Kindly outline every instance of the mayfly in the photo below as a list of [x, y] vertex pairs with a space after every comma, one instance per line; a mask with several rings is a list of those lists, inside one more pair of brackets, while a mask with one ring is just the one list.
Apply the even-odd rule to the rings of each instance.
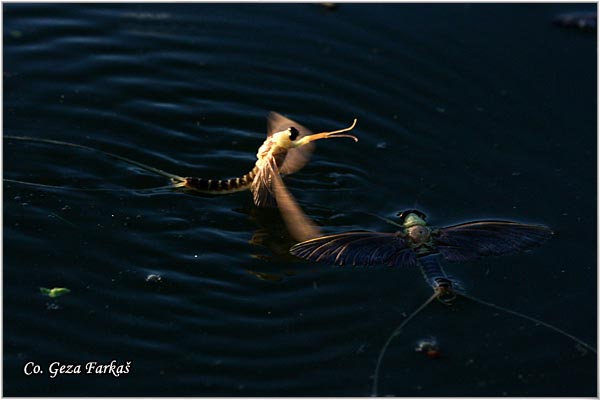
[[399, 325], [388, 338], [379, 355], [374, 375], [373, 395], [377, 395], [379, 372], [382, 360], [386, 350], [394, 337], [398, 335], [404, 326], [435, 299], [450, 305], [459, 295], [466, 298], [542, 325], [573, 340], [589, 350], [596, 353], [593, 347], [572, 335], [552, 325], [512, 310], [490, 303], [467, 294], [458, 289], [440, 264], [440, 259], [457, 262], [474, 260], [489, 256], [516, 254], [542, 245], [552, 237], [553, 231], [546, 226], [525, 224], [515, 222], [490, 220], [476, 221], [440, 228], [429, 227], [426, 222], [426, 215], [418, 210], [408, 210], [398, 214], [401, 222], [387, 221], [402, 228], [394, 233], [385, 233], [366, 231], [353, 231], [312, 238], [291, 247], [290, 252], [298, 257], [313, 261], [339, 265], [359, 265], [418, 266], [434, 293]]
[[[344, 133], [353, 129], [357, 123], [356, 118], [350, 127], [339, 130], [314, 134], [305, 127], [275, 112], [271, 112], [268, 116], [268, 127], [267, 138], [257, 152], [257, 160], [253, 169], [243, 176], [224, 180], [218, 179], [207, 179], [195, 177], [184, 177], [161, 170], [125, 157], [86, 146], [62, 141], [21, 136], [3, 136], [7, 139], [33, 141], [75, 147], [98, 152], [139, 167], [146, 170], [169, 178], [173, 187], [186, 189], [207, 194], [225, 194], [248, 190], [252, 191], [254, 204], [259, 207], [276, 206], [273, 184], [274, 176], [288, 175], [298, 171], [309, 161], [316, 140], [346, 137], [358, 141], [356, 136]], [[4, 180], [20, 183], [29, 183], [6, 179]], [[46, 186], [40, 184], [33, 185]]]
[[385, 233], [366, 231], [353, 231], [314, 238], [294, 245], [290, 250], [292, 254], [308, 260], [340, 265], [358, 265], [419, 266], [427, 281], [438, 293], [439, 301], [452, 302], [454, 293], [451, 281], [447, 277], [439, 261], [440, 256], [449, 261], [469, 261], [488, 256], [515, 254], [544, 244], [554, 233], [548, 228], [541, 225], [531, 225], [505, 221], [477, 221], [441, 228], [432, 228], [427, 226], [425, 214], [417, 210], [407, 210], [399, 214], [401, 230], [393, 233]]
[[354, 128], [356, 124], [356, 118], [350, 127], [339, 130], [314, 134], [305, 127], [275, 112], [271, 112], [268, 117], [268, 131], [267, 138], [257, 152], [257, 160], [254, 167], [251, 171], [240, 178], [221, 180], [215, 180], [196, 178], [184, 178], [178, 182], [174, 182], [176, 186], [183, 187], [205, 193], [230, 193], [249, 189], [252, 191], [254, 203], [259, 207], [276, 206], [273, 184], [274, 176], [291, 174], [299, 170], [307, 163], [314, 148], [314, 141], [324, 139], [345, 137], [350, 138], [357, 142], [358, 138], [352, 135], [344, 134]]

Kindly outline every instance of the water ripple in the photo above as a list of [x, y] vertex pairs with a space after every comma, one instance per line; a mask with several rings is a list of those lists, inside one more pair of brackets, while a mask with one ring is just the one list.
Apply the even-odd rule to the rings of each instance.
[[[4, 133], [68, 141], [112, 152], [178, 175], [225, 179], [250, 171], [265, 135], [267, 111], [279, 111], [316, 132], [344, 128], [356, 117], [358, 141], [320, 141], [308, 166], [284, 180], [304, 210], [328, 233], [359, 229], [397, 230], [366, 213], [373, 212], [392, 219], [402, 208], [423, 208], [436, 226], [480, 216], [528, 219], [551, 224], [563, 233], [556, 245], [527, 257], [451, 268], [488, 300], [507, 300], [504, 292], [510, 286], [512, 306], [547, 316], [577, 306], [580, 313], [559, 313], [557, 322], [593, 339], [595, 234], [595, 196], [584, 188], [594, 187], [595, 101], [595, 41], [558, 31], [541, 19], [561, 5], [490, 5], [342, 4], [334, 12], [316, 4], [6, 4], [4, 12]], [[378, 350], [396, 324], [431, 293], [415, 269], [335, 268], [302, 262], [287, 254], [292, 242], [277, 211], [255, 210], [249, 191], [222, 196], [193, 195], [167, 188], [167, 179], [93, 151], [4, 139], [4, 191], [5, 370], [7, 395], [232, 396], [368, 396]], [[506, 317], [493, 316], [471, 304], [450, 311], [435, 303], [396, 340], [381, 375], [385, 393], [408, 395], [586, 395], [595, 392], [594, 356], [579, 356], [570, 344]], [[116, 380], [70, 379], [69, 386], [23, 383], [22, 366], [26, 360], [62, 360], [71, 362], [133, 360], [136, 373]], [[413, 352], [413, 338], [438, 334], [449, 352], [440, 364]], [[70, 287], [70, 294], [54, 299], [39, 294], [39, 287]], [[549, 286], [566, 295], [543, 303]], [[556, 348], [554, 365], [538, 348]], [[62, 186], [56, 188], [20, 185], [15, 180]], [[518, 366], [521, 378], [506, 373]], [[533, 338], [543, 346], [526, 346]], [[84, 191], [69, 188], [109, 189]]]

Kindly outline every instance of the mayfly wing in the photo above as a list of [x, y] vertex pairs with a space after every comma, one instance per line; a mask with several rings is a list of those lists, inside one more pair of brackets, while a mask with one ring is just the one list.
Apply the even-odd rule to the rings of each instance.
[[315, 143], [309, 143], [300, 147], [294, 148], [289, 149], [280, 169], [280, 173], [283, 175], [289, 175], [294, 173], [303, 168], [309, 161], [315, 146]]
[[272, 185], [274, 176], [279, 174], [279, 170], [276, 161], [274, 157], [270, 157], [262, 161], [252, 182], [251, 189], [253, 196], [254, 204], [258, 207], [275, 207], [277, 204]]
[[275, 196], [277, 204], [288, 231], [293, 238], [298, 241], [304, 241], [315, 238], [321, 235], [320, 230], [309, 217], [307, 217], [299, 206], [296, 201], [283, 182], [282, 178], [277, 174], [272, 175], [273, 192]]
[[298, 123], [276, 112], [272, 111], [267, 115], [267, 137], [271, 137], [274, 133], [286, 130], [291, 127], [295, 127], [299, 132], [298, 138], [301, 138], [305, 136], [310, 135], [313, 133], [305, 127]]
[[[282, 175], [289, 175], [299, 170], [307, 164], [315, 147], [313, 143], [309, 143], [300, 147], [289, 149], [279, 170]], [[308, 129], [300, 124], [277, 113], [272, 111], [269, 114], [267, 118], [267, 137], [271, 137], [274, 133], [286, 130], [291, 127], [293, 127], [297, 129], [299, 133], [297, 139], [310, 135], [313, 133]]]
[[392, 266], [412, 266], [416, 264], [416, 255], [403, 238], [394, 233], [382, 233], [366, 231], [353, 231], [320, 237], [296, 244], [289, 251], [294, 255], [312, 261], [341, 265], [360, 265], [367, 266], [381, 264]]
[[542, 245], [552, 237], [553, 233], [548, 227], [541, 225], [535, 225], [504, 221], [477, 221], [447, 227], [432, 231], [432, 236], [435, 246], [442, 256], [449, 261], [465, 261], [478, 259], [487, 256], [507, 255], [522, 252]]
[[[276, 159], [272, 156], [266, 157], [261, 160], [258, 170], [253, 180], [251, 188], [253, 195], [255, 205], [259, 207], [274, 207], [278, 205], [273, 191], [273, 182], [274, 176], [284, 175], [292, 173], [302, 168], [309, 160], [312, 149], [314, 145], [310, 143], [299, 148], [292, 148], [286, 151], [283, 161], [280, 160], [281, 167], [279, 167]], [[269, 139], [273, 133], [282, 131], [292, 127], [296, 128], [299, 131], [298, 138], [312, 134], [308, 129], [297, 123], [275, 112], [270, 112], [268, 119], [268, 133]]]

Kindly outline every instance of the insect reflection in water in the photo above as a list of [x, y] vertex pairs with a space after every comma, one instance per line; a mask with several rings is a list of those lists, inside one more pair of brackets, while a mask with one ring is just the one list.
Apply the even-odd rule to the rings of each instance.
[[[314, 149], [314, 141], [335, 138], [350, 138], [357, 142], [358, 137], [344, 133], [353, 129], [357, 123], [355, 118], [351, 127], [333, 131], [314, 134], [304, 126], [275, 112], [270, 112], [267, 118], [267, 137], [257, 152], [257, 160], [253, 169], [249, 172], [240, 177], [227, 179], [208, 179], [196, 177], [183, 177], [119, 155], [91, 147], [73, 143], [55, 140], [22, 136], [3, 136], [6, 139], [45, 143], [78, 148], [101, 153], [112, 158], [131, 164], [153, 173], [169, 178], [172, 184], [167, 187], [183, 188], [191, 191], [208, 194], [219, 195], [248, 190], [252, 191], [254, 204], [259, 207], [275, 207], [277, 203], [274, 193], [273, 185], [274, 175], [288, 175], [296, 172], [307, 164]], [[4, 178], [4, 181], [43, 187], [53, 187], [45, 184], [18, 181]], [[70, 188], [80, 190], [88, 190], [85, 188]]]

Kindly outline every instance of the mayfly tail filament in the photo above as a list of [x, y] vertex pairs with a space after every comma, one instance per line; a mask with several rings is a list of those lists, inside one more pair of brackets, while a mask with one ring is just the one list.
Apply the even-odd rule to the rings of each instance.
[[378, 386], [380, 370], [381, 364], [386, 351], [389, 346], [394, 338], [399, 335], [403, 328], [417, 315], [424, 309], [434, 300], [438, 297], [438, 293], [434, 292], [427, 300], [412, 313], [396, 328], [394, 330], [388, 338], [381, 350], [379, 354], [373, 377], [373, 385], [372, 396], [377, 397], [378, 395]]
[[571, 334], [555, 326], [535, 318], [513, 310], [485, 301], [473, 296], [457, 291], [456, 293], [465, 298], [473, 301], [480, 304], [499, 310], [518, 317], [528, 320], [536, 324], [541, 325], [566, 337], [572, 340], [594, 353], [597, 354], [597, 350], [593, 347], [587, 343]]
[[[106, 151], [83, 145], [62, 141], [23, 136], [4, 136], [4, 139], [20, 140], [25, 141], [45, 143], [73, 147], [103, 154], [107, 156], [127, 163], [138, 167], [144, 170], [169, 178], [175, 187], [184, 186], [186, 180], [185, 178], [162, 170], [137, 161]], [[67, 189], [66, 187], [60, 187], [20, 181], [4, 179], [6, 181], [42, 187], [51, 187]], [[104, 189], [76, 189], [79, 190], [106, 190]], [[153, 190], [158, 188], [152, 188]], [[109, 192], [112, 189], [108, 189]]]

